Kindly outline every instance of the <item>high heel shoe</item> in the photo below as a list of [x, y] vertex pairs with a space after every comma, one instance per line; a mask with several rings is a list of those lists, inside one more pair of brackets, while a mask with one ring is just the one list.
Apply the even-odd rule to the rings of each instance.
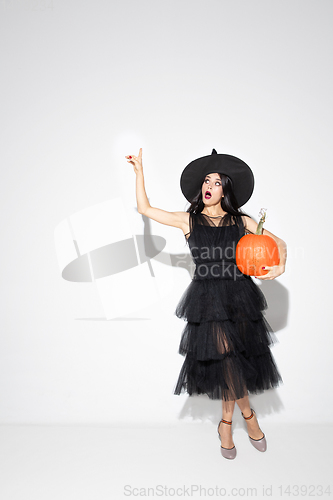
[[[249, 437], [251, 443], [257, 450], [261, 452], [265, 452], [267, 448], [267, 444], [264, 432], [263, 435], [263, 437], [259, 439], [256, 439]], [[245, 417], [242, 412], [242, 414], [243, 418], [246, 420], [253, 418], [255, 412], [251, 407], [251, 414], [249, 417]], [[260, 427], [259, 428], [261, 431]]]
[[[236, 447], [234, 446], [231, 448], [225, 448], [221, 446], [221, 453], [224, 458], [230, 459], [234, 459], [236, 456]], [[221, 437], [218, 431], [219, 431], [219, 427], [221, 423], [224, 423], [230, 425], [232, 424], [232, 422], [222, 419], [219, 423], [217, 428], [218, 436], [221, 442]]]

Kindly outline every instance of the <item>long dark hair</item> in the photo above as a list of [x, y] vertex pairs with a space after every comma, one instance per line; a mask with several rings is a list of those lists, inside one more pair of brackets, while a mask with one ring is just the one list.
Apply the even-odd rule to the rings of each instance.
[[[223, 192], [223, 196], [221, 200], [221, 206], [224, 211], [232, 215], [247, 215], [239, 208], [234, 192], [233, 188], [232, 181], [227, 175], [217, 172], [220, 176], [222, 183]], [[202, 184], [205, 178], [204, 178], [201, 184], [198, 192], [192, 200], [190, 206], [186, 211], [195, 214], [201, 213], [205, 206], [203, 202], [202, 195]]]

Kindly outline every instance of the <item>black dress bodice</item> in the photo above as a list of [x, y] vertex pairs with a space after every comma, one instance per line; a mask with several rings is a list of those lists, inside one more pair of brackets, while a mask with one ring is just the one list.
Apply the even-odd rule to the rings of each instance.
[[230, 279], [235, 280], [249, 278], [239, 270], [236, 264], [236, 247], [239, 240], [245, 233], [244, 225], [241, 216], [233, 216], [229, 214], [219, 217], [211, 217], [201, 213], [197, 214], [190, 214], [190, 235], [188, 238], [188, 242], [192, 257], [196, 266], [194, 275], [194, 279]]

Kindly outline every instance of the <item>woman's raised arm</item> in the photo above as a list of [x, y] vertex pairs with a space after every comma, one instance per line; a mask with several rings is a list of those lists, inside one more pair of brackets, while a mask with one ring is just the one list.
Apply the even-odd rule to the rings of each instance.
[[185, 234], [189, 232], [189, 212], [168, 212], [151, 206], [148, 199], [145, 189], [142, 159], [142, 148], [140, 148], [138, 156], [130, 155], [125, 156], [128, 162], [132, 164], [136, 175], [136, 195], [138, 212], [160, 223], [182, 229], [183, 233]]

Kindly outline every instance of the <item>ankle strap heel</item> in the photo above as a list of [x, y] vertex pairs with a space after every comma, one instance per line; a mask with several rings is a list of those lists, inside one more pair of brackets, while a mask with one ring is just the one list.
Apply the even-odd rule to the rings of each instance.
[[[234, 459], [236, 456], [236, 447], [234, 446], [231, 448], [225, 448], [221, 446], [221, 453], [224, 458], [230, 459]], [[228, 425], [232, 425], [232, 421], [228, 421], [224, 419], [222, 419], [219, 423], [217, 428], [218, 436], [218, 437], [221, 441], [221, 437], [219, 433], [219, 427], [221, 423], [227, 424]]]
[[[259, 439], [256, 439], [249, 437], [251, 443], [257, 450], [262, 452], [266, 451], [267, 447], [267, 443], [266, 440], [265, 435], [263, 432], [263, 437]], [[255, 412], [251, 407], [251, 414], [249, 417], [245, 417], [242, 412], [242, 415], [245, 420], [249, 420], [254, 417]], [[261, 431], [260, 427], [259, 428]]]

